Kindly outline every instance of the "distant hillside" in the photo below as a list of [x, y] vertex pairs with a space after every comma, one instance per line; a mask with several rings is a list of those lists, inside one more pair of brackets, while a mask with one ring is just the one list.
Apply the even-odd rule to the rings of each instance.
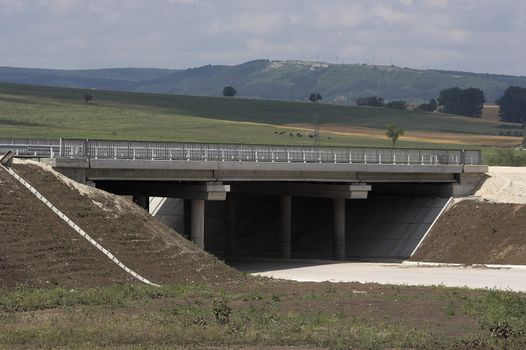
[[501, 96], [504, 90], [511, 85], [526, 87], [526, 77], [447, 71], [410, 69], [393, 66], [376, 66], [356, 64], [330, 64], [317, 62], [256, 60], [233, 66], [211, 65], [183, 70], [136, 68], [82, 70], [58, 70], [0, 67], [0, 82], [6, 82], [84, 88], [191, 95], [220, 96], [224, 85], [234, 85], [241, 97], [286, 100], [304, 100], [312, 91], [319, 91], [327, 102], [352, 104], [357, 97], [376, 95], [381, 96], [388, 100], [401, 99], [416, 102], [426, 101], [437, 96], [440, 90], [456, 86], [464, 88], [477, 87], [485, 92], [486, 100], [491, 103]]

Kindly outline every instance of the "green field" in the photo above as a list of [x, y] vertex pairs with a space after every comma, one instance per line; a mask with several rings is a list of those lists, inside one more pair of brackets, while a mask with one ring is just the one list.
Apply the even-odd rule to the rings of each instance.
[[[312, 117], [312, 105], [304, 103], [258, 100], [117, 92], [7, 84], [0, 84], [0, 137], [67, 138], [118, 139], [211, 142], [224, 143], [313, 144], [306, 130], [300, 131], [301, 137], [296, 136], [298, 130], [287, 128], [287, 124], [310, 124]], [[440, 114], [372, 108], [328, 105], [324, 104], [319, 107], [321, 124], [368, 127], [384, 129], [387, 124], [394, 123], [408, 130], [414, 130], [494, 134], [507, 130], [521, 131], [519, 125], [491, 122], [475, 119], [449, 116]], [[361, 136], [351, 136], [322, 133], [320, 145], [361, 146], [371, 146], [390, 147], [390, 140]], [[443, 144], [405, 141], [403, 136], [397, 145], [403, 147], [465, 148], [465, 145]], [[87, 93], [93, 95], [93, 100], [87, 104], [82, 97]], [[482, 147], [486, 152], [495, 153], [492, 149]], [[484, 145], [472, 145], [469, 147], [480, 147]]]
[[522, 293], [435, 287], [419, 287], [329, 283], [308, 284], [265, 281], [236, 287], [213, 287], [196, 284], [168, 286], [157, 288], [140, 285], [129, 285], [99, 288], [64, 289], [60, 288], [40, 289], [21, 286], [15, 290], [0, 290], [0, 349], [189, 349], [211, 349], [228, 348], [259, 349], [273, 346], [277, 349], [387, 349], [522, 349], [526, 346], [525, 299]]

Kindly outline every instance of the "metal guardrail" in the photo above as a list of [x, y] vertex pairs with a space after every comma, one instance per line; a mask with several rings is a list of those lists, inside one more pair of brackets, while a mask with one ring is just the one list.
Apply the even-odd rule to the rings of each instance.
[[27, 156], [71, 158], [80, 159], [122, 159], [155, 160], [200, 161], [276, 162], [287, 163], [342, 163], [414, 165], [481, 165], [481, 150], [437, 149], [375, 148], [353, 147], [348, 148], [340, 147], [290, 146], [266, 145], [216, 144], [165, 142], [131, 141], [88, 140], [74, 139], [46, 140], [18, 139], [0, 139], [0, 151], [12, 150], [18, 156]]

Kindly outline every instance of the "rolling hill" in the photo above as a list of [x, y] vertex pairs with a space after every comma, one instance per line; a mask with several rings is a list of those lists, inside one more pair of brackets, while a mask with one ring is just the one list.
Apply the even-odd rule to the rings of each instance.
[[97, 69], [89, 70], [60, 70], [0, 67], [0, 82], [112, 90], [191, 95], [220, 96], [224, 85], [234, 85], [240, 96], [249, 98], [287, 100], [305, 100], [311, 92], [316, 91], [321, 93], [325, 101], [338, 104], [354, 104], [354, 98], [375, 95], [381, 96], [388, 100], [402, 99], [414, 102], [421, 102], [437, 96], [440, 90], [456, 86], [464, 88], [475, 87], [482, 89], [488, 102], [494, 102], [511, 85], [526, 87], [526, 77], [434, 70], [422, 70], [389, 66], [376, 66], [360, 64], [331, 64], [315, 62], [254, 60], [234, 66], [218, 65], [210, 65], [182, 70], [138, 68]]

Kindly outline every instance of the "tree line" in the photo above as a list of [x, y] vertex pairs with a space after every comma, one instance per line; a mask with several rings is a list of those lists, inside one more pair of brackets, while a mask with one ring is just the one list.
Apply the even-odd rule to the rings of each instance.
[[[477, 88], [470, 88], [464, 89], [457, 87], [441, 90], [437, 99], [432, 98], [428, 103], [424, 103], [416, 106], [415, 110], [421, 111], [432, 112], [439, 110], [445, 113], [465, 116], [477, 118], [481, 117], [483, 106], [486, 101], [482, 90]], [[495, 103], [499, 106], [499, 115], [502, 120], [508, 122], [526, 123], [526, 88], [511, 86], [504, 93]], [[408, 106], [407, 102], [402, 100], [391, 101], [386, 103], [382, 97], [375, 96], [357, 98], [355, 101], [358, 106], [382, 107], [401, 110], [406, 110]]]

